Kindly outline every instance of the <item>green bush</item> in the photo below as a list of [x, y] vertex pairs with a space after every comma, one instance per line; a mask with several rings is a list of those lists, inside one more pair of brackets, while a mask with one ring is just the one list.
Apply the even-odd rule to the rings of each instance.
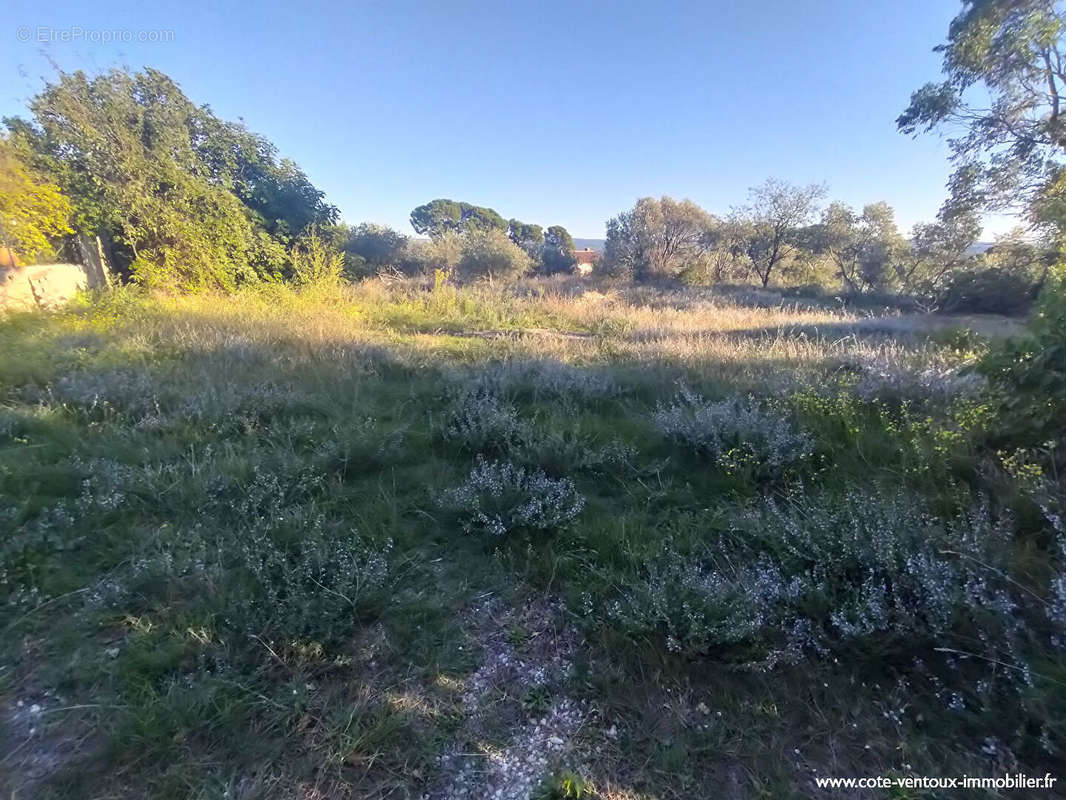
[[530, 272], [533, 266], [533, 262], [529, 255], [511, 241], [504, 232], [493, 230], [473, 232], [464, 236], [461, 256], [458, 263], [458, 270], [464, 279], [488, 278], [492, 280], [506, 280], [513, 279]]
[[992, 313], [1008, 315], [1018, 315], [1026, 313], [1032, 306], [1036, 287], [1032, 280], [1026, 276], [1006, 269], [993, 267], [987, 269], [956, 272], [949, 277], [945, 286], [940, 290], [938, 304], [941, 311], [960, 313]]

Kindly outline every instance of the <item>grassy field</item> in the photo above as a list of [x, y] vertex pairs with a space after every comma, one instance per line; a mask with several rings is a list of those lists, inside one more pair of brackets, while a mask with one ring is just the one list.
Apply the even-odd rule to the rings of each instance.
[[983, 380], [967, 370], [992, 338], [1012, 332], [1016, 323], [855, 310], [763, 292], [613, 288], [563, 280], [463, 290], [374, 281], [342, 290], [268, 290], [228, 296], [159, 297], [121, 290], [49, 315], [12, 315], [0, 321], [0, 788], [16, 797], [303, 798], [757, 798], [939, 795], [900, 789], [878, 795], [816, 788], [817, 776], [1042, 774], [1064, 764], [1066, 658], [1050, 644], [1062, 631], [1047, 530], [1024, 454], [996, 452]]

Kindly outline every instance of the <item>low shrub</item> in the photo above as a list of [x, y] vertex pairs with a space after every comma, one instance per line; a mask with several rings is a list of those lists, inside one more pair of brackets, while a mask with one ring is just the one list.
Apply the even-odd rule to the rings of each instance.
[[473, 453], [502, 454], [524, 441], [528, 435], [528, 425], [519, 418], [517, 408], [494, 393], [483, 389], [461, 391], [453, 396], [438, 432], [440, 439], [458, 449]]
[[530, 471], [506, 462], [487, 461], [480, 457], [465, 482], [444, 494], [442, 504], [457, 516], [464, 531], [471, 533], [486, 533], [496, 537], [523, 532], [550, 532], [566, 526], [579, 516], [586, 502], [569, 478], [551, 478], [539, 470]]
[[295, 536], [278, 536], [279, 531], [253, 529], [236, 538], [233, 544], [237, 567], [245, 577], [228, 610], [230, 623], [247, 632], [257, 632], [297, 639], [330, 642], [352, 630], [360, 614], [365, 613], [388, 579], [391, 541], [377, 548], [360, 537], [355, 530], [328, 523], [324, 516], [298, 513], [281, 522], [280, 527], [300, 532]]
[[954, 313], [984, 313], [1020, 316], [1028, 312], [1036, 296], [1036, 285], [1030, 276], [1006, 269], [994, 267], [980, 270], [959, 271], [951, 274], [946, 284], [939, 292], [937, 300], [940, 311]]
[[709, 455], [721, 470], [729, 474], [747, 475], [754, 479], [771, 479], [780, 476], [784, 471], [808, 458], [812, 452], [812, 442], [808, 436], [796, 430], [787, 419], [764, 411], [751, 399], [743, 400], [736, 397], [711, 404], [687, 387], [683, 387], [671, 405], [659, 407], [654, 415], [654, 423], [661, 433], [699, 453]]
[[689, 553], [668, 542], [634, 586], [608, 608], [608, 616], [632, 633], [663, 635], [672, 650], [692, 654], [709, 654], [765, 669], [812, 655], [875, 659], [878, 663], [908, 666], [916, 659], [945, 661], [962, 652], [1009, 683], [1028, 682], [1028, 668], [1019, 653], [1028, 593], [1008, 577], [1012, 529], [1006, 519], [994, 517], [985, 503], [946, 521], [930, 514], [918, 497], [902, 493], [887, 496], [871, 491], [854, 491], [840, 499], [807, 495], [786, 504], [770, 501], [740, 517], [715, 545]]

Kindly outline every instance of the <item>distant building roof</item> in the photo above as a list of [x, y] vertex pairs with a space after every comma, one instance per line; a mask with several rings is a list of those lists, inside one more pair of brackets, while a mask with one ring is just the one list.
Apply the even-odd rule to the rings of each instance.
[[599, 261], [601, 257], [601, 253], [587, 248], [575, 251], [575, 256], [577, 264], [594, 264]]

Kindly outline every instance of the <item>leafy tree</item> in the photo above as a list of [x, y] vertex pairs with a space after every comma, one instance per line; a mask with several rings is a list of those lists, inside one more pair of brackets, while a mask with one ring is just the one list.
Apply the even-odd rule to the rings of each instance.
[[772, 178], [749, 191], [749, 205], [734, 213], [731, 223], [743, 243], [743, 250], [750, 272], [757, 277], [763, 287], [768, 285], [775, 271], [797, 251], [801, 240], [800, 231], [808, 225], [815, 214], [818, 202], [826, 193], [823, 185], [795, 186]]
[[437, 199], [416, 208], [411, 213], [411, 224], [416, 233], [436, 238], [444, 235], [449, 232], [458, 233], [493, 230], [507, 232], [509, 223], [493, 209], [447, 199]]
[[536, 224], [524, 223], [516, 219], [511, 219], [508, 223], [508, 235], [511, 240], [535, 260], [540, 260], [545, 241], [545, 235], [542, 227]]
[[410, 219], [412, 227], [416, 233], [434, 238], [442, 236], [448, 232], [457, 232], [461, 230], [462, 210], [460, 203], [446, 199], [438, 199], [417, 207], [411, 212]]
[[900, 287], [905, 292], [934, 299], [952, 272], [972, 264], [974, 257], [970, 250], [982, 229], [975, 212], [966, 210], [940, 219], [932, 223], [918, 223], [911, 229], [911, 249], [894, 262], [897, 280]]
[[428, 240], [414, 240], [409, 242], [400, 264], [400, 268], [404, 273], [413, 275], [428, 274], [438, 271], [445, 274], [450, 274], [458, 264], [463, 252], [463, 237], [453, 232], [447, 232], [441, 236]]
[[[1063, 118], [1063, 91], [1066, 81], [1062, 35], [1066, 16], [1054, 0], [964, 0], [962, 10], [950, 24], [947, 41], [936, 49], [943, 54], [943, 82], [927, 84], [912, 95], [910, 104], [896, 122], [906, 134], [948, 126], [962, 128], [963, 134], [949, 141], [956, 168], [949, 185], [952, 195], [941, 216], [947, 220], [964, 210], [1025, 206], [1033, 222], [1053, 229], [1061, 239], [1066, 233], [1066, 172], [1061, 161], [1066, 145], [1066, 122]], [[1050, 441], [1058, 443], [1049, 459], [1063, 463], [1062, 420], [1066, 415], [1066, 269], [1059, 263], [1046, 276], [1041, 302], [1030, 323], [1030, 335], [992, 349], [980, 367], [1000, 391], [1001, 444], [1032, 447]]]
[[50, 250], [52, 239], [73, 232], [69, 225], [71, 205], [58, 186], [33, 171], [18, 157], [12, 144], [6, 137], [0, 137], [0, 245], [10, 248], [25, 258], [30, 259]]
[[407, 246], [408, 237], [387, 226], [371, 223], [362, 223], [351, 230], [343, 247], [344, 251], [362, 258], [366, 264], [374, 268], [399, 265]]
[[467, 279], [487, 277], [491, 280], [516, 278], [529, 272], [533, 266], [533, 262], [529, 255], [511, 241], [505, 233], [496, 229], [470, 231], [463, 239], [463, 249], [458, 264], [458, 270]]
[[825, 210], [814, 234], [815, 251], [828, 256], [846, 288], [852, 292], [882, 288], [892, 276], [892, 268], [908, 246], [896, 227], [892, 208], [883, 202], [866, 205], [860, 215], [843, 203], [832, 203]]
[[32, 150], [73, 202], [75, 228], [107, 234], [119, 244], [133, 276], [141, 282], [179, 288], [222, 287], [279, 276], [291, 267], [286, 244], [309, 226], [332, 222], [337, 214], [291, 162], [277, 162], [270, 144], [239, 127], [218, 121], [207, 108], [194, 105], [171, 79], [156, 70], [135, 73], [114, 70], [91, 79], [81, 72], [63, 73], [29, 104], [35, 123], [6, 120], [16, 140]]
[[576, 264], [576, 249], [573, 239], [565, 227], [559, 225], [549, 226], [545, 234], [544, 244], [541, 257], [544, 269], [547, 273], [563, 272], [572, 271]]
[[713, 244], [716, 222], [713, 217], [693, 202], [686, 199], [679, 202], [665, 196], [659, 199], [651, 198], [640, 198], [633, 208], [608, 221], [604, 260], [606, 270], [616, 274], [628, 274], [640, 279], [656, 276], [676, 275], [686, 264], [699, 257]]
[[1066, 17], [1055, 0], [964, 0], [962, 9], [949, 26], [947, 41], [935, 49], [943, 55], [944, 81], [927, 84], [912, 94], [909, 106], [896, 120], [900, 130], [909, 134], [948, 126], [963, 129], [963, 135], [948, 140], [956, 170], [950, 182], [951, 206], [970, 209], [1001, 208], [1027, 204], [1035, 219], [1045, 218], [1047, 195], [1066, 197], [1066, 182], [1057, 159], [1066, 147], [1066, 126], [1063, 91], [1066, 86], [1066, 65], [1060, 39]]
[[192, 137], [197, 153], [208, 169], [211, 182], [231, 187], [245, 205], [257, 215], [259, 223], [272, 235], [287, 238], [300, 235], [314, 225], [320, 229], [336, 223], [339, 215], [338, 209], [325, 201], [325, 193], [316, 188], [301, 169], [289, 159], [278, 159], [276, 147], [265, 138], [246, 129], [243, 124], [221, 121], [206, 107], [201, 107], [189, 123], [193, 126]]

